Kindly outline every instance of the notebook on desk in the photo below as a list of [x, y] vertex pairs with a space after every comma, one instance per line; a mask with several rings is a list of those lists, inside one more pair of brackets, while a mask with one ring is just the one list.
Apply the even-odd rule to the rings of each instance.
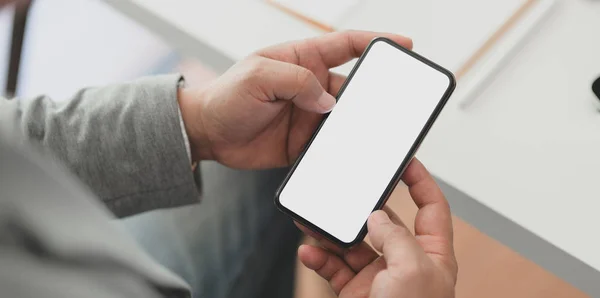
[[[466, 85], [474, 90], [483, 85], [498, 70], [498, 66], [506, 62], [507, 55], [527, 37], [526, 31], [533, 29], [532, 22], [543, 17], [555, 0], [505, 0], [501, 1], [455, 0], [451, 1], [443, 0], [397, 0], [393, 1], [385, 0], [265, 0], [296, 17], [306, 21], [308, 25], [316, 26], [325, 32], [337, 30], [355, 29], [398, 33], [414, 39], [414, 50], [452, 70], [460, 81], [472, 70], [476, 70], [476, 80], [469, 76], [468, 81], [474, 82]], [[351, 66], [345, 66], [338, 70], [348, 72]], [[464, 102], [471, 102], [473, 98], [468, 98]]]

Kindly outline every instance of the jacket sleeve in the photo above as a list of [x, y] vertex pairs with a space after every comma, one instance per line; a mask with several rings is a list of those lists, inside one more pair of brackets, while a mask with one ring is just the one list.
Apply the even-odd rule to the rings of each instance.
[[56, 157], [98, 196], [115, 215], [121, 217], [153, 209], [179, 206], [195, 202], [199, 199], [198, 187], [192, 172], [185, 131], [182, 125], [177, 98], [177, 87], [182, 78], [178, 75], [167, 75], [140, 79], [129, 83], [81, 90], [68, 100], [54, 101], [45, 95], [29, 99], [0, 99], [0, 130], [15, 136], [14, 141], [33, 144]]

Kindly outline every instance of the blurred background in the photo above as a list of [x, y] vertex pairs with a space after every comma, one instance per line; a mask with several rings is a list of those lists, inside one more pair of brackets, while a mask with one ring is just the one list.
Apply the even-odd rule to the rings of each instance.
[[[589, 87], [600, 73], [600, 2], [592, 0], [416, 0], [249, 0], [232, 1], [176, 0], [0, 0], [0, 93], [8, 97], [47, 94], [58, 100], [68, 97], [80, 88], [126, 81], [143, 76], [182, 71], [190, 84], [201, 84], [210, 80], [253, 51], [272, 44], [348, 29], [364, 29], [404, 34], [414, 39], [416, 51], [451, 69], [458, 78], [459, 88], [420, 150], [419, 156], [438, 179], [451, 204], [455, 219], [455, 245], [460, 268], [456, 297], [600, 297], [600, 245], [595, 236], [600, 223], [597, 184], [600, 165], [600, 114], [594, 106], [598, 101]], [[311, 272], [298, 265], [296, 297], [332, 297], [326, 285]], [[389, 202], [406, 223], [412, 221], [416, 209], [404, 187], [400, 185]], [[352, 67], [350, 63], [335, 70], [345, 73]]]
[[177, 72], [186, 72], [189, 81], [204, 80], [214, 75], [210, 69], [199, 64], [196, 59], [186, 58], [158, 36], [103, 2], [92, 0], [59, 0], [17, 1], [3, 0], [0, 12], [0, 82], [3, 94], [21, 97], [28, 97], [40, 94], [47, 94], [56, 99], [66, 98], [82, 87], [102, 85], [126, 81], [146, 75]]

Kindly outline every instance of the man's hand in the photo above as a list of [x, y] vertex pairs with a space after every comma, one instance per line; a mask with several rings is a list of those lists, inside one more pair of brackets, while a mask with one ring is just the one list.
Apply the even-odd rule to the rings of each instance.
[[[453, 235], [450, 208], [441, 191], [429, 173], [418, 160], [414, 158], [402, 178], [408, 186], [412, 197], [419, 209], [415, 219], [415, 237], [411, 233], [397, 216], [389, 210], [374, 212], [369, 219], [368, 224], [369, 235], [373, 248], [364, 242], [346, 252], [335, 253], [320, 247], [304, 245], [299, 248], [298, 254], [300, 259], [305, 266], [315, 271], [328, 282], [336, 294], [343, 298], [374, 297], [381, 298], [386, 297], [453, 298], [458, 268], [453, 249]], [[326, 247], [331, 247], [329, 243], [324, 243]], [[382, 257], [376, 251], [383, 252]], [[308, 233], [319, 238], [314, 233]]]
[[315, 130], [323, 115], [331, 110], [335, 104], [334, 98], [345, 79], [342, 75], [331, 73], [329, 69], [345, 63], [361, 54], [372, 39], [379, 36], [387, 37], [407, 48], [412, 48], [412, 40], [398, 35], [369, 32], [351, 31], [324, 35], [316, 38], [274, 46], [257, 52], [234, 66], [210, 85], [203, 88], [191, 88], [181, 90], [179, 100], [187, 132], [189, 136], [194, 160], [212, 159], [231, 167], [250, 169], [269, 168], [287, 166], [295, 160]]

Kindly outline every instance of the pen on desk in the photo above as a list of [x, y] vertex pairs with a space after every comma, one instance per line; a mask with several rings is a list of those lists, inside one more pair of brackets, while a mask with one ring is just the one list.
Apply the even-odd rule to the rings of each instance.
[[[472, 105], [475, 101], [480, 93], [485, 89], [499, 72], [519, 50], [533, 30], [549, 12], [556, 2], [555, 0], [541, 0], [536, 6], [531, 8], [531, 12], [527, 8], [522, 11], [524, 18], [518, 22], [519, 15], [513, 21], [504, 31], [513, 30], [517, 33], [505, 35], [499, 46], [488, 59], [484, 59], [483, 64], [479, 69], [483, 69], [469, 80], [463, 90], [462, 100], [459, 104], [460, 109], [465, 109]], [[517, 22], [519, 23], [515, 28]]]
[[325, 24], [296, 11], [284, 5], [272, 0], [266, 0], [266, 2], [286, 13], [290, 15], [323, 31], [327, 33], [337, 31], [332, 26]]

